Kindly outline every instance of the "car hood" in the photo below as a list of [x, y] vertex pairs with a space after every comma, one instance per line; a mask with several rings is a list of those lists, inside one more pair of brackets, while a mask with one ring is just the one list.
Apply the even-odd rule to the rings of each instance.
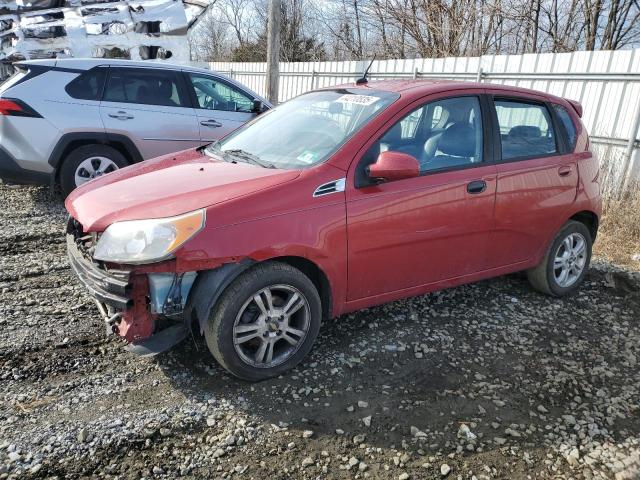
[[65, 203], [66, 208], [72, 216], [82, 224], [85, 232], [100, 232], [113, 223], [119, 221], [169, 217], [210, 206], [293, 180], [300, 175], [300, 170], [269, 169], [245, 163], [234, 164], [204, 155], [197, 150], [193, 149], [146, 161], [109, 174], [84, 184], [70, 194]]

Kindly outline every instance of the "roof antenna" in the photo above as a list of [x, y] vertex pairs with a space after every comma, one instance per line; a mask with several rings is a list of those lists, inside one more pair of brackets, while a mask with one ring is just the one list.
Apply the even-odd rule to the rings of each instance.
[[374, 53], [373, 58], [364, 72], [362, 77], [357, 79], [356, 81], [356, 85], [360, 85], [367, 84], [368, 82], [367, 76], [372, 65], [375, 60], [376, 57]]

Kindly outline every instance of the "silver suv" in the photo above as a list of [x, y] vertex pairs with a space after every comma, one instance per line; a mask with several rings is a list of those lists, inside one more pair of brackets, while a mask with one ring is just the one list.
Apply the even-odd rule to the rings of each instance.
[[97, 59], [60, 59], [21, 62], [17, 64], [18, 72], [0, 86], [0, 178], [13, 183], [48, 184], [59, 183], [65, 196], [79, 185], [93, 178], [130, 164], [161, 155], [207, 144], [224, 136], [271, 106], [268, 102], [242, 85], [220, 74], [208, 70], [161, 63]]

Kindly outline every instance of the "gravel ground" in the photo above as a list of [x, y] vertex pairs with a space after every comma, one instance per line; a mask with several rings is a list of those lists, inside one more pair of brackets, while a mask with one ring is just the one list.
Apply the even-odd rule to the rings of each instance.
[[312, 354], [299, 368], [282, 377], [257, 384], [243, 383], [225, 374], [212, 359], [202, 341], [186, 341], [168, 353], [152, 359], [140, 359], [125, 352], [117, 339], [107, 339], [93, 303], [71, 275], [66, 259], [63, 232], [65, 213], [60, 200], [41, 188], [0, 187], [0, 478], [88, 477], [123, 478], [365, 478], [415, 479], [438, 478], [640, 478], [640, 274], [602, 263], [595, 264], [578, 296], [560, 300], [535, 294], [519, 274], [393, 303], [336, 319], [325, 324]]

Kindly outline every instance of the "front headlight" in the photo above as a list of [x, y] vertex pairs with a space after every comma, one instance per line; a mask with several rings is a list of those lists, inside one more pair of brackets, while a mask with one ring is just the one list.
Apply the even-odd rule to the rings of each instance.
[[199, 210], [178, 216], [166, 218], [117, 222], [109, 226], [102, 235], [97, 243], [94, 255], [94, 259], [116, 263], [128, 263], [133, 264], [158, 262], [170, 258], [173, 252], [202, 229], [205, 223], [205, 210]]

